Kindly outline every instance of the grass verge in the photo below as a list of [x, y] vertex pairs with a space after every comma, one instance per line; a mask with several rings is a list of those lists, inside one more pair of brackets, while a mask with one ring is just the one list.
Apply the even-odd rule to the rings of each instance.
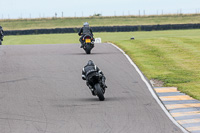
[[[128, 54], [141, 70], [147, 77], [149, 79], [155, 79], [160, 80], [164, 82], [164, 86], [176, 86], [180, 91], [189, 95], [196, 99], [200, 100], [200, 40], [199, 36], [200, 34], [200, 30], [171, 30], [167, 31], [162, 31], [140, 32], [129, 32], [107, 33], [94, 33], [96, 37], [101, 37], [104, 42], [113, 42], [121, 48]], [[6, 36], [3, 43], [4, 45], [19, 44], [55, 44], [62, 43], [79, 43], [78, 40], [79, 38], [77, 34], [51, 34], [49, 35], [37, 35], [15, 36]], [[135, 40], [130, 40], [131, 36], [135, 36]]]
[[81, 27], [84, 22], [89, 22], [91, 26], [109, 26], [130, 25], [147, 25], [168, 24], [180, 24], [195, 23], [199, 23], [200, 21], [200, 14], [189, 14], [183, 15], [185, 14], [181, 14], [177, 15], [164, 15], [152, 16], [126, 16], [106, 17], [90, 17], [70, 18], [51, 18], [31, 19], [10, 19], [0, 20], [0, 24], [4, 29], [5, 30], [18, 30], [31, 29], [56, 28], [77, 27]]

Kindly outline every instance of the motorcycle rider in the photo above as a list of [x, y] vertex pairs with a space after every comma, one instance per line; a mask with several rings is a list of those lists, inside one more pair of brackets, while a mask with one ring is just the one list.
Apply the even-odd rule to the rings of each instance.
[[105, 93], [105, 88], [107, 88], [106, 84], [105, 83], [106, 78], [105, 77], [102, 71], [95, 65], [94, 64], [92, 60], [89, 60], [86, 66], [85, 65], [82, 71], [82, 79], [85, 80], [86, 80], [86, 84], [90, 89], [91, 90], [93, 95], [95, 95], [94, 93], [94, 89], [92, 85], [93, 84], [91, 80], [90, 82], [90, 78], [97, 74], [97, 72], [100, 76], [101, 81], [100, 82], [101, 85], [104, 90]]
[[[79, 48], [83, 48], [83, 38], [85, 35], [89, 35], [92, 36], [92, 39], [93, 37], [93, 33], [92, 29], [89, 27], [89, 23], [87, 22], [86, 21], [83, 25], [83, 26], [79, 31], [78, 35], [82, 37], [78, 40], [81, 42], [81, 47]], [[93, 40], [94, 40], [95, 39], [93, 39]]]
[[2, 26], [0, 26], [0, 40], [3, 41], [4, 33]]

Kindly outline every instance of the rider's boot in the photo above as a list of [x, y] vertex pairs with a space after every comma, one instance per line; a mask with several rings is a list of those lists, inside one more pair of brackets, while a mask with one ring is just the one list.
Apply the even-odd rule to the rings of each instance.
[[83, 45], [82, 36], [79, 40], [81, 44], [80, 48], [83, 48]]
[[91, 87], [89, 87], [91, 91], [93, 96], [96, 96], [95, 92], [94, 94], [94, 89]]
[[83, 45], [82, 42], [80, 48], [83, 48]]
[[105, 81], [106, 79], [103, 75], [101, 81], [102, 82], [102, 86], [103, 88], [107, 88], [107, 84], [106, 86]]
[[93, 96], [97, 96], [96, 95], [94, 92], [94, 90], [92, 86], [87, 82], [88, 83], [86, 83], [89, 88], [91, 91]]

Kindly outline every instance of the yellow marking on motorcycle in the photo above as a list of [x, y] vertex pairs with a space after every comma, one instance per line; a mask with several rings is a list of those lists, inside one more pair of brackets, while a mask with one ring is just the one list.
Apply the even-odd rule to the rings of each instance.
[[175, 104], [165, 105], [167, 109], [171, 109], [184, 108], [189, 108], [196, 107], [200, 107], [200, 103], [193, 103], [189, 104]]
[[87, 43], [91, 43], [91, 39], [86, 39], [85, 42]]
[[162, 96], [159, 98], [163, 101], [167, 101], [178, 100], [195, 100], [193, 98], [186, 95], [182, 95], [180, 96]]
[[191, 115], [195, 115], [200, 114], [200, 111], [193, 111], [191, 112], [182, 112], [176, 113], [172, 113], [170, 114], [174, 117], [184, 116]]
[[178, 120], [177, 122], [180, 124], [184, 124], [195, 123], [199, 123], [200, 121], [200, 119], [188, 119], [186, 120]]
[[170, 92], [178, 92], [176, 87], [168, 87], [166, 88], [155, 88], [155, 90], [157, 93]]
[[200, 126], [196, 126], [198, 127], [191, 127], [185, 128], [190, 131], [200, 130]]

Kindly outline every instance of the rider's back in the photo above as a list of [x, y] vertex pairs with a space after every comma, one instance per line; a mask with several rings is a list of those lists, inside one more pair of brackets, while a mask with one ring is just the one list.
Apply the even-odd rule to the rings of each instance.
[[88, 26], [84, 26], [83, 29], [83, 34], [86, 35], [91, 35], [90, 27]]

